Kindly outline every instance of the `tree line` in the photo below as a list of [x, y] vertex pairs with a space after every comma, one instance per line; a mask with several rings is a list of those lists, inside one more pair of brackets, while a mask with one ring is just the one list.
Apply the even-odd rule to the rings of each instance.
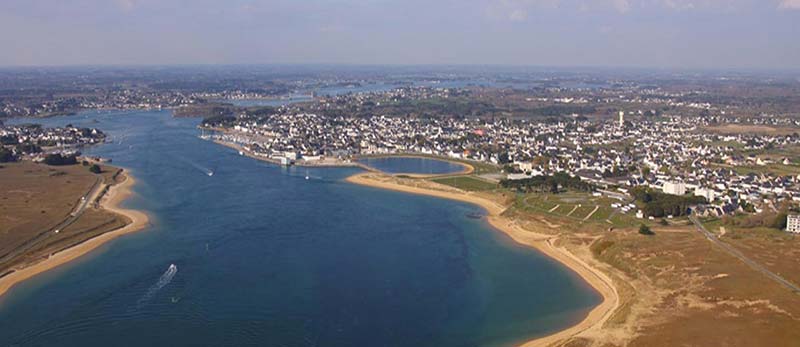
[[675, 216], [680, 216], [687, 215], [689, 207], [694, 205], [707, 203], [705, 197], [699, 196], [681, 196], [668, 194], [645, 187], [635, 187], [630, 191], [636, 200], [644, 204], [642, 211], [647, 216], [658, 217], [662, 217], [670, 215]]

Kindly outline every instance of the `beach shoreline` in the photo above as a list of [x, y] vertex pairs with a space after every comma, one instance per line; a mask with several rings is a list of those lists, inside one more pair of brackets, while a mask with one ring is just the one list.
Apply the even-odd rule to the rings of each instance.
[[584, 319], [572, 326], [560, 331], [524, 342], [520, 346], [529, 347], [538, 347], [551, 346], [565, 341], [578, 335], [601, 329], [605, 323], [620, 306], [620, 298], [612, 279], [599, 270], [591, 266], [564, 248], [556, 246], [553, 242], [554, 236], [532, 232], [519, 227], [513, 220], [501, 215], [507, 208], [497, 203], [478, 196], [463, 193], [428, 189], [400, 184], [370, 177], [371, 173], [360, 173], [346, 178], [346, 182], [366, 186], [402, 192], [436, 197], [470, 203], [482, 207], [488, 212], [487, 220], [494, 228], [506, 234], [516, 242], [533, 248], [560, 263], [575, 273], [587, 283], [603, 298], [598, 305], [591, 309]]
[[144, 229], [149, 223], [149, 218], [144, 212], [121, 207], [122, 203], [133, 194], [132, 189], [136, 182], [133, 176], [124, 171], [124, 181], [109, 186], [107, 191], [100, 201], [101, 208], [114, 213], [121, 215], [130, 220], [125, 226], [92, 238], [72, 247], [67, 248], [51, 255], [46, 259], [8, 274], [0, 279], [0, 298], [17, 284], [50, 270], [70, 262], [87, 254], [112, 240], [124, 235]]

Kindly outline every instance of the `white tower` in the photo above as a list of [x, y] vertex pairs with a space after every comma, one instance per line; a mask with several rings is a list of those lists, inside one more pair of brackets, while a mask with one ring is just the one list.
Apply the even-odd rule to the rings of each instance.
[[619, 114], [619, 125], [620, 127], [624, 127], [624, 111], [620, 111]]

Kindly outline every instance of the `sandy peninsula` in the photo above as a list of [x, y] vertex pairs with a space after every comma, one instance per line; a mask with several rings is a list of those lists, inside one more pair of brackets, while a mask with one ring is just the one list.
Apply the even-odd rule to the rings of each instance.
[[123, 235], [141, 230], [149, 224], [149, 219], [147, 215], [140, 211], [122, 208], [120, 204], [132, 194], [131, 188], [135, 185], [135, 179], [129, 174], [124, 173], [124, 181], [110, 186], [100, 201], [101, 208], [125, 216], [130, 222], [123, 227], [92, 238], [81, 243], [53, 254], [45, 260], [15, 271], [5, 276], [0, 279], [0, 297], [16, 284], [76, 259], [88, 253], [106, 243]]
[[347, 181], [356, 184], [409, 193], [425, 195], [471, 203], [482, 207], [488, 211], [487, 219], [492, 226], [508, 235], [518, 243], [533, 247], [548, 256], [558, 261], [576, 273], [594, 288], [602, 297], [602, 302], [590, 311], [582, 321], [573, 326], [561, 331], [523, 343], [522, 346], [529, 347], [551, 346], [559, 344], [572, 337], [601, 329], [605, 323], [617, 309], [620, 304], [619, 294], [611, 279], [602, 272], [588, 264], [564, 248], [553, 245], [554, 236], [534, 232], [521, 228], [512, 220], [501, 215], [507, 208], [497, 203], [475, 195], [454, 190], [435, 190], [401, 184], [392, 181], [389, 176], [371, 173], [362, 173], [348, 177]]

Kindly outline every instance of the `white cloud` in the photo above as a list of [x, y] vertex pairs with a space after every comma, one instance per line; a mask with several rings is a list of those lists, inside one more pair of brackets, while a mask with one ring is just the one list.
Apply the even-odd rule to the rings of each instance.
[[779, 6], [780, 9], [799, 10], [800, 10], [800, 0], [782, 0]]

